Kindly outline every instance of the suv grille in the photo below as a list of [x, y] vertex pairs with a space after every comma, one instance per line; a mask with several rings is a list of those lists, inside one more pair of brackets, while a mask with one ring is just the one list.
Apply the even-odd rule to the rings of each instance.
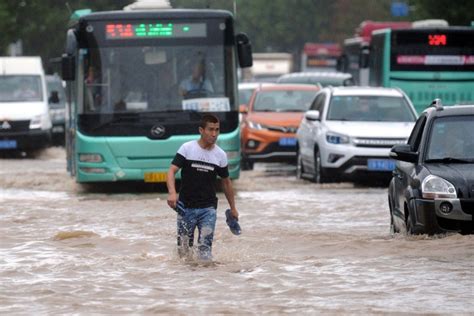
[[265, 126], [268, 130], [281, 132], [286, 133], [296, 133], [297, 131], [297, 127], [291, 127], [279, 126], [275, 126], [265, 125], [264, 128]]
[[386, 148], [390, 148], [398, 144], [405, 144], [407, 139], [403, 138], [396, 139], [384, 138], [354, 138], [353, 141], [356, 147], [367, 147]]

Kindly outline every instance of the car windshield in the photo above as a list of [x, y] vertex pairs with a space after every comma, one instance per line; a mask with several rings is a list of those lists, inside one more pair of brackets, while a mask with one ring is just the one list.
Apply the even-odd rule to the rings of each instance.
[[439, 160], [448, 162], [457, 160], [474, 162], [474, 140], [472, 132], [474, 129], [474, 115], [470, 115], [468, 116], [461, 116], [437, 118], [433, 123], [429, 139], [426, 158], [427, 161]]
[[257, 94], [255, 102], [253, 106], [253, 111], [260, 112], [302, 112], [307, 111], [317, 92], [318, 91], [304, 90], [275, 90], [271, 91], [262, 91]]
[[39, 101], [43, 101], [41, 82], [41, 77], [34, 75], [9, 75], [7, 76], [0, 76], [0, 102], [18, 102]]
[[245, 104], [246, 105], [248, 104], [253, 93], [254, 89], [239, 89], [239, 105]]
[[327, 116], [327, 120], [352, 121], [359, 121], [396, 122], [413, 122], [417, 119], [415, 115], [410, 109], [408, 102], [403, 97], [379, 96], [334, 96], [330, 102]]
[[50, 78], [47, 78], [47, 83], [48, 97], [51, 98], [54, 91], [56, 91], [58, 96], [59, 102], [56, 103], [50, 102], [49, 105], [52, 108], [64, 108], [65, 106], [65, 102], [66, 98], [65, 94], [65, 90], [59, 77], [54, 77]]

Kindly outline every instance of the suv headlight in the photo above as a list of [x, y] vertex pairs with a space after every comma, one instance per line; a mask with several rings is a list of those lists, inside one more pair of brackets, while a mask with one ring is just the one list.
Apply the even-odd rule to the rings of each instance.
[[326, 141], [331, 144], [345, 144], [349, 143], [350, 138], [348, 136], [330, 132], [329, 132], [327, 133], [326, 134]]
[[265, 128], [259, 123], [254, 122], [249, 120], [248, 122], [247, 120], [247, 125], [248, 123], [249, 128], [259, 130], [261, 130]]
[[444, 198], [457, 198], [456, 190], [453, 184], [442, 178], [434, 175], [428, 175], [423, 181], [421, 186], [422, 190], [422, 197], [427, 199]]

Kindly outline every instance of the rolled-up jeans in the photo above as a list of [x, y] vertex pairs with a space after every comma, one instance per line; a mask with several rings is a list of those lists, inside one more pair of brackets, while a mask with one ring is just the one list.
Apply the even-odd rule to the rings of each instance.
[[199, 232], [197, 254], [200, 260], [212, 260], [212, 246], [214, 233], [216, 222], [216, 210], [214, 207], [200, 208], [184, 208], [182, 202], [178, 202], [177, 211], [177, 236], [178, 254], [181, 256], [190, 255], [190, 250], [192, 249], [194, 241], [194, 232], [197, 226]]

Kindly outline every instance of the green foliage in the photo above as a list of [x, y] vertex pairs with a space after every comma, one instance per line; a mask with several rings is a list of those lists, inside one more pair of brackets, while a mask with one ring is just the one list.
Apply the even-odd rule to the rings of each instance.
[[474, 1], [470, 0], [459, 0], [455, 1], [449, 0], [411, 0], [410, 4], [413, 9], [413, 13], [412, 20], [421, 19], [444, 19], [448, 21], [450, 25], [466, 26], [470, 26], [474, 19]]
[[37, 55], [41, 56], [46, 67], [51, 73], [49, 59], [61, 56], [64, 49], [67, 24], [72, 11], [84, 8], [90, 8], [94, 11], [109, 10], [117, 10], [134, 1], [126, 0], [99, 0], [93, 1], [75, 0], [0, 0], [0, 31], [2, 35], [0, 38], [0, 54], [6, 54], [8, 45], [21, 39], [23, 46], [23, 54], [32, 56]]
[[174, 0], [170, 2], [175, 6], [185, 8], [223, 8], [235, 13], [237, 30], [248, 34], [252, 42], [253, 50], [257, 52], [271, 51], [292, 53], [297, 61], [305, 42], [336, 42], [341, 43], [346, 38], [353, 36], [355, 28], [364, 20], [397, 20], [390, 16], [390, 8], [391, 0], [255, 0], [215, 1], [195, 0]]
[[[346, 38], [353, 36], [355, 28], [364, 20], [376, 20], [380, 21], [401, 20], [390, 16], [390, 6], [393, 0], [225, 0], [169, 0], [174, 8], [202, 8], [223, 9], [235, 13], [237, 30], [249, 34], [255, 52], [274, 51], [289, 52], [298, 57], [305, 42], [341, 42]], [[47, 67], [51, 58], [58, 57], [63, 53], [67, 23], [73, 10], [89, 8], [94, 11], [119, 10], [135, 0], [97, 0], [93, 1], [79, 0], [0, 0], [0, 54], [5, 54], [9, 43], [22, 39], [24, 55], [41, 55]], [[408, 19], [444, 18], [452, 25], [469, 25], [474, 11], [474, 0], [459, 0], [454, 2], [449, 0], [407, 0], [413, 10]]]

